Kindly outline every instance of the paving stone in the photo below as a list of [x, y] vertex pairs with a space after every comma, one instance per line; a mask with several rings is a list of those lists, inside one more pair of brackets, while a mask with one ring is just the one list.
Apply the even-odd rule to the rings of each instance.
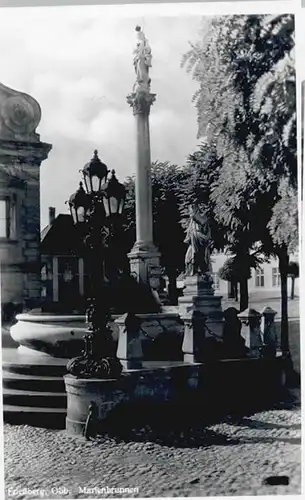
[[[69, 436], [64, 431], [48, 430], [26, 426], [4, 425], [5, 464], [5, 481], [6, 491], [11, 487], [18, 489], [27, 488], [55, 491], [51, 488], [65, 487], [69, 493], [62, 496], [50, 493], [49, 498], [80, 498], [174, 496], [267, 495], [301, 494], [301, 413], [299, 407], [264, 411], [244, 417], [226, 418], [221, 422], [205, 425], [198, 429], [190, 430], [178, 439], [178, 446], [161, 445], [153, 440], [153, 433], [144, 441], [102, 438], [90, 442]], [[139, 487], [139, 493], [90, 495], [83, 493], [83, 488], [106, 487]], [[285, 486], [272, 486], [263, 484], [264, 478], [276, 475], [287, 475], [291, 482]], [[22, 495], [23, 499], [34, 498], [29, 495]], [[200, 447], [195, 443], [200, 438]]]

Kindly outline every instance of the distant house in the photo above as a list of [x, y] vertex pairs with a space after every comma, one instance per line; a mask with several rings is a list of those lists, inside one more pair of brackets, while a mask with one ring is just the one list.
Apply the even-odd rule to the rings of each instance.
[[72, 218], [69, 214], [60, 214], [55, 218], [55, 208], [49, 207], [49, 224], [45, 227], [41, 233], [41, 246], [40, 244], [41, 258], [42, 307], [45, 311], [49, 311], [66, 313], [76, 311], [83, 312], [85, 299], [85, 286], [86, 278], [84, 266], [84, 260], [77, 252], [78, 244], [76, 231]]
[[[251, 269], [251, 277], [248, 281], [248, 287], [249, 293], [254, 293], [267, 292], [272, 295], [279, 295], [281, 284], [278, 260], [275, 258], [270, 258], [269, 262], [262, 263], [257, 269]], [[215, 293], [226, 294], [230, 297], [231, 293], [231, 283], [225, 281], [219, 278], [218, 273], [219, 269], [223, 266], [224, 262], [230, 257], [223, 252], [214, 252], [212, 256], [212, 271], [213, 269], [212, 277], [213, 277]], [[298, 295], [299, 292], [298, 287], [298, 279], [296, 282], [296, 294]], [[298, 261], [298, 256], [291, 256], [291, 260]]]

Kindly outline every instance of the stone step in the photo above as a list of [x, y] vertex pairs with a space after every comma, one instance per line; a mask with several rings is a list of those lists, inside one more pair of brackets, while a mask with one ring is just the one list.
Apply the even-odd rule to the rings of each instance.
[[51, 408], [58, 409], [56, 408], [66, 409], [67, 399], [65, 392], [54, 392], [38, 391], [22, 390], [7, 388], [3, 388], [3, 404], [6, 405], [15, 406]]
[[3, 417], [5, 422], [15, 425], [32, 425], [34, 426], [52, 429], [65, 429], [66, 409], [62, 408], [37, 407], [27, 406], [18, 406], [5, 404], [3, 407]]
[[26, 375], [39, 376], [59, 377], [64, 375], [66, 372], [66, 365], [68, 360], [64, 358], [55, 358], [47, 356], [34, 356], [22, 354], [13, 348], [4, 348], [2, 351], [2, 369], [6, 372], [22, 374]]
[[65, 392], [65, 388], [64, 381], [62, 376], [58, 377], [53, 376], [41, 376], [25, 374], [16, 373], [3, 370], [2, 372], [3, 388], [23, 390], [37, 391]]

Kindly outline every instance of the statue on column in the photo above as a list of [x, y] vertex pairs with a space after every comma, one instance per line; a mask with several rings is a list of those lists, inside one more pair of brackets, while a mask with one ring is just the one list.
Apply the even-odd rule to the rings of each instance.
[[194, 206], [189, 206], [189, 221], [187, 229], [185, 241], [189, 246], [186, 253], [185, 260], [185, 272], [186, 276], [192, 276], [199, 274], [208, 273], [212, 271], [211, 260], [210, 253], [211, 255], [211, 231], [208, 219], [206, 213], [200, 213], [199, 209]]
[[134, 64], [136, 75], [136, 81], [134, 87], [134, 91], [141, 90], [150, 91], [150, 86], [151, 80], [149, 77], [149, 69], [151, 66], [151, 61], [152, 57], [151, 53], [151, 49], [147, 40], [140, 26], [138, 26], [134, 29], [136, 29], [138, 42], [137, 41], [137, 46], [134, 52]]

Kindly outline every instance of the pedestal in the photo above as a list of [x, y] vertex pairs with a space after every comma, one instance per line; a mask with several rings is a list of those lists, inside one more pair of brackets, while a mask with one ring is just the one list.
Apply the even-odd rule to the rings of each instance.
[[147, 246], [135, 244], [128, 256], [130, 263], [130, 269], [131, 275], [135, 277], [139, 283], [149, 284], [153, 290], [159, 290], [160, 286], [161, 271], [159, 257], [160, 259], [160, 254], [156, 248], [153, 244]]
[[221, 304], [222, 296], [215, 296], [212, 284], [212, 277], [207, 273], [203, 275], [189, 276], [185, 279], [185, 286], [184, 295], [179, 298], [179, 313], [181, 318], [184, 322], [184, 331], [183, 350], [185, 362], [196, 362], [202, 360], [204, 356], [204, 349], [207, 344], [206, 339], [215, 339], [215, 345], [222, 342], [223, 328], [223, 314]]

